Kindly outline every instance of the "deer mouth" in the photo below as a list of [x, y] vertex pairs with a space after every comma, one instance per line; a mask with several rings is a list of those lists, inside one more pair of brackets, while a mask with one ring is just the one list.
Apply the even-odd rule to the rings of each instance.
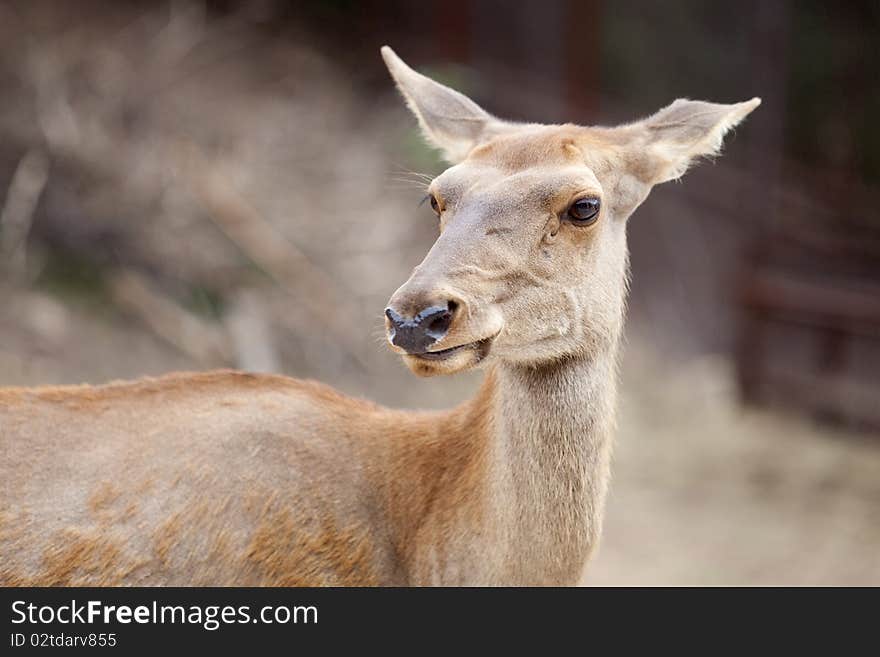
[[413, 373], [422, 377], [430, 377], [440, 375], [450, 375], [470, 369], [480, 364], [489, 354], [495, 336], [488, 338], [440, 350], [403, 354], [403, 360]]
[[431, 361], [442, 361], [447, 360], [462, 352], [469, 351], [473, 351], [478, 357], [478, 361], [486, 357], [489, 352], [493, 338], [491, 337], [469, 343], [437, 351], [407, 354], [419, 359]]

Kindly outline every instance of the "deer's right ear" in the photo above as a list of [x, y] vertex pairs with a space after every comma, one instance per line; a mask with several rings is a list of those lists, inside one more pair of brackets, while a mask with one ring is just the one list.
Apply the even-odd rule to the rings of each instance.
[[414, 71], [398, 57], [390, 47], [385, 46], [380, 50], [384, 60], [407, 104], [418, 120], [426, 140], [432, 145], [443, 151], [445, 158], [451, 163], [456, 163], [464, 159], [469, 151], [504, 124], [486, 112], [466, 96]]
[[754, 98], [748, 101], [732, 104], [725, 104], [679, 99], [648, 118], [623, 128], [624, 132], [631, 141], [633, 150], [639, 154], [632, 160], [638, 164], [633, 171], [642, 181], [652, 185], [679, 178], [696, 159], [716, 155], [720, 150], [724, 136], [760, 104], [760, 98]]

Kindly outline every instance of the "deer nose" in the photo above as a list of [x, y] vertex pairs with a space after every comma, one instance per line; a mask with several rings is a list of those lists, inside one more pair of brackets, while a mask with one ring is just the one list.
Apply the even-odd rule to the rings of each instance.
[[458, 305], [451, 300], [438, 305], [432, 305], [425, 308], [412, 317], [407, 317], [400, 314], [391, 307], [386, 308], [385, 314], [389, 321], [389, 337], [393, 345], [397, 346], [412, 354], [423, 353], [427, 351], [429, 347], [443, 338], [448, 331]]

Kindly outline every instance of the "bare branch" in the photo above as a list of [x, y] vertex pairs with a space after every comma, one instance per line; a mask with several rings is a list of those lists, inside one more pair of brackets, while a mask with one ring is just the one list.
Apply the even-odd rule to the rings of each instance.
[[144, 276], [131, 270], [123, 270], [110, 277], [110, 290], [115, 302], [136, 316], [159, 337], [183, 353], [208, 366], [229, 365], [233, 363], [232, 350], [228, 337], [222, 329], [199, 318], [156, 290]]
[[10, 271], [10, 275], [21, 275], [26, 265], [26, 252], [25, 245], [31, 226], [35, 209], [48, 180], [49, 168], [48, 158], [42, 150], [31, 149], [23, 157], [17, 167], [10, 184], [0, 218], [0, 264], [5, 265]]
[[359, 366], [366, 368], [359, 346], [354, 342], [347, 328], [356, 325], [350, 315], [349, 304], [343, 302], [351, 295], [339, 287], [338, 283], [304, 253], [287, 239], [235, 190], [232, 184], [217, 166], [204, 157], [194, 144], [183, 144], [182, 170], [191, 190], [207, 211], [208, 218], [249, 258], [267, 273], [284, 290], [295, 294], [310, 315]]
[[252, 291], [242, 291], [237, 294], [225, 319], [225, 323], [235, 352], [236, 367], [250, 372], [281, 372], [280, 362], [273, 338], [264, 303], [258, 294]]

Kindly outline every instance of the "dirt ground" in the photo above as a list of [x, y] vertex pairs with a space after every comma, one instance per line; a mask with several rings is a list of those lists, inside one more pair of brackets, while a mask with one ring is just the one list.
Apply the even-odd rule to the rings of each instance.
[[705, 357], [677, 370], [659, 359], [648, 345], [631, 344], [624, 361], [620, 427], [603, 547], [588, 573], [586, 584], [608, 585], [880, 585], [880, 444], [875, 437], [843, 433], [815, 425], [802, 418], [763, 410], [743, 409], [736, 401], [727, 361]]

